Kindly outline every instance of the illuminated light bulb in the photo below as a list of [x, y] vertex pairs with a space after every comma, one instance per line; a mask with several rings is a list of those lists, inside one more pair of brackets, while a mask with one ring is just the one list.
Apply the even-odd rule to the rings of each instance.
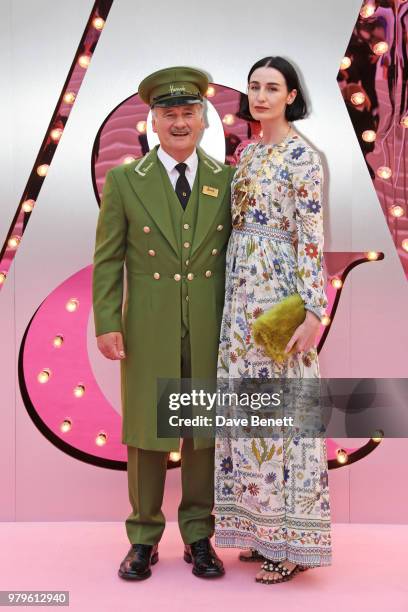
[[73, 104], [76, 96], [74, 92], [68, 92], [64, 95], [63, 99], [66, 104]]
[[31, 212], [32, 211], [35, 204], [35, 201], [31, 199], [28, 199], [22, 203], [22, 210], [27, 213]]
[[325, 314], [325, 315], [322, 316], [321, 320], [321, 324], [324, 326], [328, 326], [330, 324], [331, 320], [329, 316]]
[[68, 310], [70, 312], [74, 312], [79, 306], [79, 301], [75, 298], [71, 298], [66, 304], [66, 310]]
[[371, 4], [367, 3], [368, 4], [364, 4], [360, 11], [360, 16], [363, 18], [367, 18], [371, 17], [374, 14], [375, 10], [375, 6]]
[[407, 252], [408, 252], [408, 239], [404, 239], [401, 244], [402, 248]]
[[87, 54], [83, 54], [85, 55], [81, 55], [78, 59], [78, 62], [79, 66], [85, 69], [87, 69], [89, 65], [91, 60], [91, 56]]
[[401, 124], [404, 128], [408, 128], [408, 115], [404, 117], [403, 117], [400, 122]]
[[180, 452], [170, 452], [169, 456], [170, 460], [170, 461], [174, 462], [178, 462], [179, 461], [181, 456]]
[[74, 388], [73, 393], [75, 397], [80, 398], [85, 394], [85, 386], [81, 384], [79, 384]]
[[362, 134], [362, 138], [365, 142], [369, 142], [370, 143], [375, 141], [376, 139], [376, 132], [372, 130], [364, 130]]
[[392, 169], [386, 166], [382, 166], [377, 169], [377, 176], [383, 179], [389, 179], [392, 175]]
[[381, 430], [377, 430], [379, 431], [375, 431], [373, 436], [372, 439], [375, 442], [380, 443], [383, 438], [384, 432]]
[[351, 99], [352, 104], [357, 106], [363, 104], [365, 101], [366, 97], [363, 92], [354, 92], [356, 93], [352, 94]]
[[37, 174], [41, 177], [45, 177], [48, 171], [49, 167], [49, 165], [47, 164], [43, 164], [39, 166], [38, 166], [36, 170]]
[[123, 159], [123, 163], [126, 164], [132, 163], [136, 159], [132, 156], [127, 156]]
[[146, 121], [139, 121], [136, 126], [137, 131], [140, 133], [144, 133], [146, 132], [147, 126]]
[[6, 272], [0, 272], [0, 285], [4, 283], [7, 277], [7, 276]]
[[38, 374], [37, 378], [38, 382], [43, 383], [41, 384], [47, 383], [51, 375], [51, 373], [50, 369], [46, 368], [45, 368]]
[[387, 52], [389, 48], [388, 44], [384, 41], [380, 41], [373, 46], [373, 52], [377, 55], [382, 55]]
[[95, 440], [95, 443], [99, 446], [103, 446], [105, 443], [106, 445], [107, 438], [107, 434], [103, 432], [100, 432], [97, 436]]
[[10, 237], [8, 241], [8, 247], [12, 249], [16, 249], [18, 246], [21, 240], [21, 237], [17, 235], [14, 235]]
[[60, 430], [64, 433], [65, 433], [71, 430], [72, 426], [72, 421], [69, 419], [64, 419], [60, 426]]
[[214, 86], [210, 85], [207, 90], [206, 93], [206, 97], [212, 97], [216, 94], [216, 90]]
[[399, 205], [394, 205], [389, 208], [389, 210], [390, 214], [394, 217], [398, 218], [403, 216], [405, 211], [403, 207]]
[[350, 58], [346, 56], [342, 59], [340, 66], [341, 69], [344, 70], [348, 69], [352, 63]]
[[97, 17], [93, 19], [92, 24], [94, 28], [98, 30], [102, 30], [105, 24], [105, 20], [100, 17]]
[[62, 335], [58, 335], [54, 337], [53, 342], [54, 347], [59, 348], [63, 345], [64, 339]]
[[225, 125], [232, 125], [235, 123], [235, 119], [233, 115], [229, 113], [227, 113], [223, 118], [222, 120]]
[[370, 251], [366, 253], [366, 258], [370, 261], [374, 261], [378, 260], [379, 254], [378, 252], [374, 251]]
[[343, 464], [347, 463], [348, 459], [348, 455], [346, 451], [342, 449], [338, 449], [337, 452], [337, 462]]
[[331, 280], [331, 285], [336, 289], [340, 289], [343, 285], [343, 283], [341, 279], [337, 277], [336, 277]]
[[59, 141], [61, 137], [63, 132], [62, 128], [56, 128], [52, 130], [51, 129], [50, 136], [51, 140], [55, 141], [53, 142], [57, 142]]

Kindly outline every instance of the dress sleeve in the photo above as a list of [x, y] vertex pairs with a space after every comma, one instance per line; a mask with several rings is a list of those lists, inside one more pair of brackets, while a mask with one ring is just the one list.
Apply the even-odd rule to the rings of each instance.
[[127, 231], [127, 220], [119, 191], [112, 169], [107, 175], [104, 186], [97, 226], [93, 264], [93, 306], [96, 336], [113, 331], [122, 331], [122, 309], [124, 265], [126, 251]]
[[298, 263], [297, 278], [297, 289], [304, 302], [306, 308], [320, 318], [324, 315], [328, 303], [325, 291], [325, 284], [323, 262], [323, 247], [324, 243], [323, 228], [323, 210], [322, 206], [323, 188], [323, 171], [321, 161], [317, 152], [312, 149], [306, 149], [294, 163], [294, 167], [292, 180], [295, 200], [295, 218], [297, 233], [297, 259]]

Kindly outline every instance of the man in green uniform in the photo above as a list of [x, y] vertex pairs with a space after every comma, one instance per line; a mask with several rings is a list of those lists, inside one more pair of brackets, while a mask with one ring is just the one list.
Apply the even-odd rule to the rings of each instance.
[[[165, 518], [161, 510], [169, 451], [179, 451], [179, 438], [158, 438], [157, 433], [157, 380], [185, 378], [215, 379], [219, 333], [224, 298], [225, 254], [231, 226], [230, 209], [230, 186], [233, 170], [205, 154], [196, 144], [204, 128], [203, 98], [208, 86], [207, 76], [200, 71], [186, 67], [176, 67], [158, 71], [144, 79], [139, 87], [139, 96], [152, 107], [154, 129], [161, 144], [133, 163], [116, 167], [107, 173], [97, 227], [93, 279], [93, 305], [98, 348], [106, 358], [121, 360], [121, 385], [123, 420], [122, 441], [128, 448], [128, 485], [132, 511], [126, 522], [127, 534], [132, 546], [119, 568], [119, 577], [140, 580], [151, 576], [150, 566], [158, 561], [158, 543], [165, 527]], [[185, 545], [184, 560], [193, 563], [193, 574], [204, 577], [217, 577], [224, 573], [223, 565], [209, 542], [214, 530], [213, 499], [214, 441], [210, 438], [184, 438], [181, 452], [182, 499], [178, 511], [179, 528]], [[122, 314], [124, 264], [126, 264], [127, 293]]]

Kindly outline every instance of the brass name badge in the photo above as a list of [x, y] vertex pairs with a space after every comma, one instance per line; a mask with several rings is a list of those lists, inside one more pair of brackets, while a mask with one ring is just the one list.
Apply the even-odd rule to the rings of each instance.
[[216, 188], [209, 186], [204, 185], [202, 191], [203, 194], [208, 195], [213, 197], [217, 197], [218, 195], [219, 190]]

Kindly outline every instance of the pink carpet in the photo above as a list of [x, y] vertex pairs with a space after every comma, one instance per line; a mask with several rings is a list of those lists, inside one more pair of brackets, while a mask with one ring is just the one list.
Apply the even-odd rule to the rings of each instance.
[[334, 559], [331, 567], [313, 569], [298, 575], [290, 582], [269, 586], [257, 584], [252, 580], [258, 564], [243, 564], [237, 560], [237, 551], [230, 549], [217, 549], [225, 564], [227, 573], [223, 578], [212, 581], [200, 580], [191, 574], [191, 567], [182, 560], [182, 544], [176, 523], [168, 523], [159, 549], [160, 561], [153, 569], [153, 576], [144, 582], [134, 583], [123, 582], [117, 575], [117, 567], [129, 548], [123, 523], [82, 523], [76, 522], [38, 523], [0, 523], [0, 590], [70, 590], [70, 609], [76, 611], [114, 611], [179, 612], [201, 610], [230, 612], [258, 610], [294, 612], [322, 611], [335, 612], [408, 612], [408, 572], [406, 566], [408, 543], [408, 525], [333, 524], [333, 539]]

